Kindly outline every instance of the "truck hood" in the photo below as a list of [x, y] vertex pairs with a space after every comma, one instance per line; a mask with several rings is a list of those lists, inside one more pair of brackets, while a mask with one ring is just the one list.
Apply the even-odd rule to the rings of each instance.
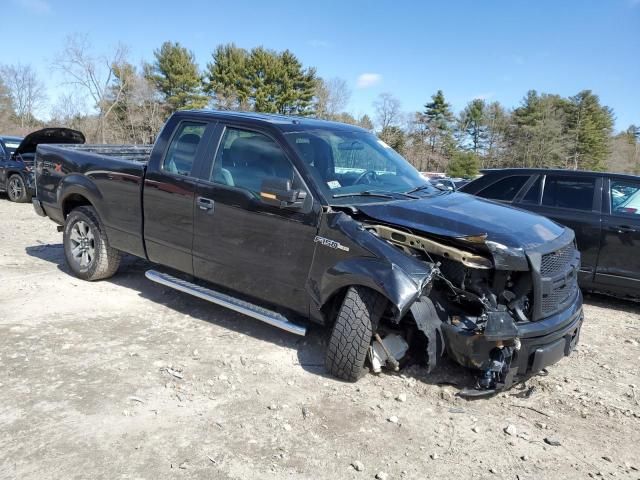
[[31, 133], [26, 136], [15, 151], [14, 156], [32, 153], [35, 153], [38, 144], [85, 144], [85, 137], [82, 132], [66, 128], [45, 128]]
[[458, 238], [485, 235], [487, 240], [513, 249], [525, 249], [537, 246], [555, 239], [564, 233], [565, 228], [546, 218], [536, 214], [470, 195], [456, 192], [445, 192], [441, 194], [420, 199], [378, 204], [358, 205], [358, 209], [369, 217], [385, 224], [405, 227], [415, 232], [423, 232], [441, 237]]

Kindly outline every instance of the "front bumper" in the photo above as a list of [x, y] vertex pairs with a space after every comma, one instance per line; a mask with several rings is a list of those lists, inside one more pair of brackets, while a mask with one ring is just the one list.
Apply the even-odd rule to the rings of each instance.
[[451, 324], [443, 324], [442, 329], [448, 354], [463, 366], [481, 371], [491, 369], [496, 350], [507, 348], [512, 350], [506, 372], [500, 386], [505, 388], [532, 375], [557, 362], [572, 352], [579, 340], [579, 335], [583, 320], [582, 293], [578, 290], [573, 302], [565, 309], [549, 317], [538, 321], [517, 324], [517, 335], [511, 340], [488, 340], [482, 333], [472, 332]]

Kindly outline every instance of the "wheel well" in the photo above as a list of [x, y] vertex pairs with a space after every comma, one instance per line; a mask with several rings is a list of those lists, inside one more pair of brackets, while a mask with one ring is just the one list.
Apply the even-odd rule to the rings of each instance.
[[69, 213], [76, 208], [80, 206], [92, 206], [91, 202], [85, 197], [79, 194], [72, 194], [65, 198], [62, 205], [63, 218], [66, 218]]
[[[332, 325], [334, 322], [337, 314], [344, 300], [345, 295], [350, 287], [362, 287], [371, 289], [365, 285], [354, 284], [352, 285], [344, 286], [333, 293], [321, 308], [321, 311], [325, 320], [325, 325]], [[380, 292], [376, 291], [377, 294], [387, 299], [387, 306], [382, 315], [383, 319], [393, 316], [393, 306], [387, 297]]]

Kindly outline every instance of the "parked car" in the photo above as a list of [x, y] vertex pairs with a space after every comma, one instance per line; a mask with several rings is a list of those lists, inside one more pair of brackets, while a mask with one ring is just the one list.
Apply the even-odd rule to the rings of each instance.
[[21, 184], [17, 184], [15, 179], [12, 180], [10, 186], [6, 172], [13, 154], [21, 142], [23, 138], [14, 136], [0, 136], [0, 192], [7, 192], [10, 199], [17, 194], [19, 196]]
[[37, 145], [43, 143], [72, 144], [85, 143], [85, 137], [81, 132], [64, 128], [46, 128], [31, 133], [24, 138], [16, 137], [0, 137], [0, 191], [6, 191], [9, 201], [22, 203], [30, 201], [35, 191], [33, 172], [34, 158]]
[[576, 344], [583, 319], [581, 294], [575, 281], [580, 262], [572, 231], [540, 216], [469, 196], [435, 189], [408, 162], [366, 130], [339, 123], [274, 115], [205, 111], [174, 112], [152, 147], [38, 146], [36, 160], [37, 197], [33, 199], [34, 210], [62, 226], [65, 258], [72, 273], [88, 281], [108, 278], [116, 272], [123, 252], [147, 259], [158, 266], [145, 274], [150, 280], [237, 311], [293, 333], [304, 335], [306, 319], [333, 327], [325, 359], [329, 373], [352, 382], [362, 375], [367, 357], [374, 372], [385, 366], [396, 370], [409, 354], [422, 359], [431, 371], [445, 352], [462, 365], [479, 371], [478, 386], [483, 394], [501, 389], [568, 356]]
[[578, 281], [583, 289], [602, 292], [621, 297], [640, 297], [640, 176], [597, 172], [539, 169], [484, 170], [484, 176], [463, 187], [462, 191], [538, 213], [575, 230], [577, 245], [582, 255], [582, 263]]
[[455, 191], [470, 182], [468, 180], [461, 178], [455, 178], [443, 177], [439, 178], [435, 178], [430, 178], [429, 180], [432, 185], [439, 189], [444, 190], [448, 190]]
[[0, 158], [7, 158], [11, 156], [19, 145], [23, 139], [23, 137], [15, 136], [0, 135]]

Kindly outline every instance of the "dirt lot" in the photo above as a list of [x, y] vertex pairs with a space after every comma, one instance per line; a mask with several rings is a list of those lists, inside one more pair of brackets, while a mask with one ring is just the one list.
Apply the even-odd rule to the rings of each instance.
[[261, 478], [393, 479], [450, 478], [640, 478], [640, 309], [638, 305], [595, 296], [587, 298], [586, 319], [578, 352], [525, 385], [487, 400], [466, 401], [457, 397], [458, 387], [471, 379], [459, 368], [448, 364], [433, 376], [414, 366], [400, 375], [369, 375], [354, 385], [327, 378], [322, 369], [324, 331], [315, 328], [303, 339], [147, 281], [144, 261], [129, 259], [112, 280], [88, 284], [69, 275], [62, 259], [61, 236], [52, 223], [35, 215], [30, 205], [16, 205], [0, 200], [0, 478], [18, 479], [121, 478]]

